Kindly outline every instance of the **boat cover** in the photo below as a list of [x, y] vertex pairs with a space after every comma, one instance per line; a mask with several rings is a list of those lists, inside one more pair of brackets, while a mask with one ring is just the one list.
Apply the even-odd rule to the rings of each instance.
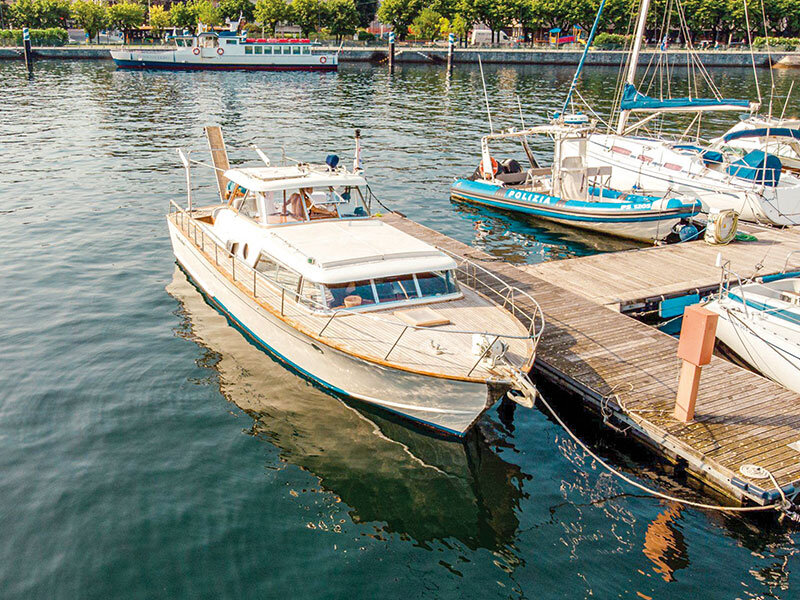
[[662, 100], [650, 97], [641, 93], [631, 84], [625, 84], [621, 104], [621, 110], [628, 110], [654, 111], [663, 110], [685, 110], [709, 108], [719, 110], [738, 110], [743, 107], [750, 108], [749, 100], [729, 99], [699, 98], [682, 97]]
[[778, 127], [774, 128], [765, 128], [747, 129], [729, 133], [723, 136], [723, 141], [728, 142], [737, 139], [745, 138], [776, 137], [784, 137], [791, 138], [795, 140], [800, 140], [800, 129], [783, 128]]
[[731, 175], [771, 187], [777, 186], [780, 179], [782, 164], [779, 158], [773, 155], [764, 152], [760, 150], [753, 150], [743, 157], [730, 165], [727, 170]]

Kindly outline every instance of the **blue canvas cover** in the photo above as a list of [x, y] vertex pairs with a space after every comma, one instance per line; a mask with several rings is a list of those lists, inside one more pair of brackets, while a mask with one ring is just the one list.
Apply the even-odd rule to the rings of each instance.
[[784, 137], [796, 140], [800, 140], [800, 130], [788, 128], [756, 128], [758, 129], [744, 130], [728, 133], [723, 137], [723, 141], [728, 142], [737, 139], [755, 137], [755, 138], [764, 137]]
[[775, 156], [764, 152], [760, 150], [753, 150], [743, 157], [730, 165], [727, 170], [729, 174], [761, 184], [771, 187], [777, 186], [779, 182], [781, 173], [782, 165], [781, 161]]
[[736, 99], [692, 98], [685, 97], [662, 100], [650, 97], [637, 91], [634, 85], [626, 83], [624, 89], [620, 106], [622, 110], [644, 110], [649, 111], [674, 109], [714, 107], [723, 108], [741, 107], [749, 108], [749, 101]]

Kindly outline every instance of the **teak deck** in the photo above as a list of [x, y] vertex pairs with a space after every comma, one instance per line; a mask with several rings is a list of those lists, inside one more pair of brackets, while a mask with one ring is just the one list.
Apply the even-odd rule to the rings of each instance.
[[[606, 415], [617, 428], [627, 429], [666, 456], [681, 463], [708, 484], [734, 498], [764, 504], [779, 501], [779, 493], [767, 480], [748, 480], [738, 472], [742, 464], [755, 464], [769, 469], [787, 494], [800, 488], [800, 453], [787, 445], [800, 439], [800, 396], [766, 379], [717, 357], [703, 369], [695, 419], [690, 425], [679, 422], [672, 417], [678, 377], [677, 341], [662, 332], [602, 305], [616, 302], [623, 291], [630, 297], [646, 293], [648, 280], [665, 289], [670, 277], [666, 267], [686, 275], [676, 286], [685, 286], [685, 280], [713, 282], [720, 274], [713, 264], [717, 249], [705, 246], [702, 242], [561, 261], [524, 270], [493, 259], [486, 254], [396, 214], [381, 217], [393, 225], [432, 244], [474, 260], [535, 297], [545, 313], [545, 332], [539, 344], [535, 371], [569, 388]], [[765, 259], [762, 273], [781, 271], [788, 249], [800, 248], [800, 233], [782, 231], [758, 232], [761, 242], [720, 247], [724, 257], [734, 259], [733, 269]], [[605, 263], [611, 263], [616, 276], [611, 283], [603, 277]], [[708, 280], [702, 279], [701, 266], [709, 263]], [[781, 250], [771, 246], [774, 237], [783, 240]], [[599, 271], [583, 269], [585, 263]]]
[[558, 281], [562, 285], [593, 301], [619, 310], [663, 296], [667, 297], [709, 289], [718, 286], [721, 272], [715, 265], [717, 253], [721, 253], [723, 260], [731, 260], [731, 270], [743, 279], [777, 273], [783, 270], [789, 252], [798, 252], [789, 258], [788, 270], [796, 270], [800, 265], [800, 232], [795, 229], [777, 229], [740, 225], [740, 229], [757, 236], [758, 242], [736, 242], [726, 246], [712, 246], [702, 241], [639, 249], [543, 263], [521, 267], [535, 276], [551, 281]]

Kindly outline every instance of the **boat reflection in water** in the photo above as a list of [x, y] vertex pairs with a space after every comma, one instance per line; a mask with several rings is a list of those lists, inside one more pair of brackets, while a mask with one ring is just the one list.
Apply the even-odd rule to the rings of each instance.
[[500, 426], [486, 418], [463, 440], [442, 439], [415, 431], [363, 406], [350, 405], [325, 393], [289, 371], [254, 346], [209, 304], [178, 266], [166, 290], [182, 304], [185, 318], [177, 333], [214, 353], [213, 360], [205, 361], [217, 371], [221, 393], [254, 420], [248, 432], [280, 448], [282, 459], [317, 476], [323, 488], [335, 494], [349, 506], [353, 522], [380, 522], [386, 532], [404, 534], [421, 543], [455, 537], [470, 548], [502, 549], [514, 536], [519, 524], [516, 514], [526, 476], [518, 466], [506, 462], [495, 452], [503, 443], [492, 429]]

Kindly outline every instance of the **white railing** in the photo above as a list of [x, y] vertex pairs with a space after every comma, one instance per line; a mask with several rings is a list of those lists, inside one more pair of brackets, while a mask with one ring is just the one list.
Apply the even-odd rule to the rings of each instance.
[[[230, 273], [234, 282], [245, 285], [255, 298], [267, 301], [285, 317], [291, 317], [290, 311], [297, 310], [296, 316], [308, 316], [327, 317], [324, 324], [315, 335], [321, 339], [334, 323], [352, 327], [372, 342], [390, 345], [382, 360], [387, 360], [408, 330], [431, 331], [430, 327], [411, 325], [388, 320], [375, 313], [355, 312], [349, 309], [332, 309], [323, 303], [301, 295], [297, 289], [288, 288], [273, 278], [251, 267], [236, 256], [215, 235], [199, 225], [191, 213], [171, 200], [168, 212], [173, 222], [190, 241], [213, 261], [215, 265]], [[488, 331], [437, 329], [437, 333], [455, 336], [465, 336], [482, 335], [492, 339], [484, 351], [464, 375], [468, 378], [492, 349], [498, 340], [530, 340], [532, 347], [529, 364], [511, 365], [518, 369], [527, 368], [531, 366], [544, 326], [544, 318], [540, 306], [529, 294], [505, 282], [495, 274], [470, 260], [439, 248], [457, 261], [458, 281], [462, 284], [501, 306], [527, 326], [527, 335], [518, 335]], [[373, 336], [368, 327], [358, 327], [359, 322], [366, 325], [365, 318], [372, 324], [378, 322], [385, 327], [399, 329], [398, 335], [391, 338]], [[265, 285], [268, 291], [267, 297], [263, 293]]]

